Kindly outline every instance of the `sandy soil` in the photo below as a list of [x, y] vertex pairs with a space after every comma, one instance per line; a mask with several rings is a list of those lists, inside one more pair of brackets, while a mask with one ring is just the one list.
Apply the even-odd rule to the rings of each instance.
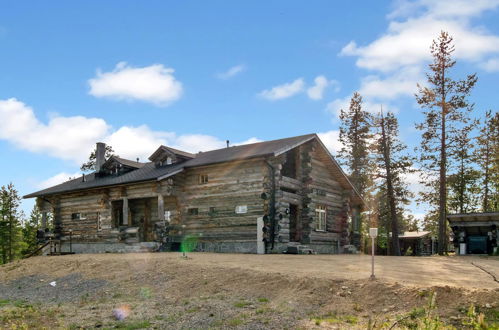
[[[190, 253], [186, 259], [177, 253], [146, 253], [142, 254], [108, 254], [38, 257], [0, 266], [0, 328], [25, 321], [29, 327], [40, 327], [41, 317], [48, 328], [109, 328], [122, 326], [126, 328], [241, 328], [245, 329], [330, 327], [335, 328], [364, 328], [369, 320], [390, 326], [400, 317], [427, 304], [429, 292], [437, 292], [438, 312], [444, 321], [458, 325], [469, 306], [473, 304], [499, 317], [499, 283], [493, 279], [499, 274], [499, 258], [469, 257], [376, 257], [376, 281], [370, 281], [370, 256], [357, 255], [262, 255]], [[132, 311], [126, 321], [118, 322], [113, 318], [112, 310], [124, 305]], [[19, 298], [34, 306], [19, 320], [19, 311], [13, 312]], [[59, 284], [54, 287], [49, 286], [52, 280]]]

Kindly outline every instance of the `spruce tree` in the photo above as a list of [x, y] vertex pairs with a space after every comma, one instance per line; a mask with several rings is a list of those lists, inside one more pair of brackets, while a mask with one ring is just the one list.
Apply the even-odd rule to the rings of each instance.
[[446, 32], [442, 31], [437, 40], [434, 40], [430, 48], [433, 60], [429, 65], [429, 71], [427, 75], [427, 86], [418, 85], [419, 90], [416, 96], [416, 100], [423, 110], [425, 119], [415, 127], [423, 132], [420, 149], [420, 163], [423, 171], [430, 175], [421, 182], [431, 187], [431, 179], [438, 181], [438, 252], [441, 256], [445, 253], [448, 242], [446, 218], [447, 206], [447, 173], [449, 148], [452, 148], [451, 141], [459, 134], [461, 124], [466, 125], [469, 121], [469, 113], [473, 108], [473, 104], [469, 103], [467, 99], [477, 80], [476, 74], [469, 75], [463, 80], [455, 80], [451, 78], [450, 73], [456, 62], [452, 57], [454, 50], [453, 38]]
[[491, 110], [486, 112], [484, 120], [481, 121], [480, 132], [476, 139], [477, 148], [476, 153], [476, 160], [482, 173], [480, 185], [482, 194], [481, 195], [481, 208], [483, 212], [493, 211], [497, 211], [497, 201], [499, 192], [497, 189], [497, 181], [499, 181], [499, 113], [496, 111], [494, 115]]
[[477, 123], [473, 122], [465, 126], [460, 130], [460, 134], [456, 135], [453, 142], [454, 148], [451, 148], [449, 155], [451, 161], [447, 170], [453, 170], [452, 174], [448, 175], [448, 184], [449, 194], [447, 203], [449, 211], [456, 213], [464, 213], [477, 212], [478, 197], [479, 191], [478, 180], [481, 174], [476, 169], [474, 162], [474, 150], [475, 146], [472, 139], [471, 134]]
[[19, 209], [20, 203], [20, 198], [17, 191], [11, 182], [9, 185], [0, 187], [0, 252], [2, 260], [2, 263], [10, 262], [21, 256], [22, 249], [25, 247], [22, 237], [21, 225], [22, 213]]
[[342, 165], [347, 166], [350, 180], [359, 193], [363, 196], [367, 189], [369, 178], [369, 160], [368, 143], [371, 136], [370, 129], [370, 114], [366, 111], [362, 109], [362, 96], [356, 91], [351, 99], [349, 109], [345, 110], [341, 109], [340, 116], [341, 121], [339, 139], [343, 147], [338, 153]]
[[412, 161], [410, 156], [405, 154], [407, 146], [398, 139], [398, 122], [393, 113], [388, 112], [386, 117], [381, 113], [374, 117], [373, 123], [377, 130], [372, 146], [374, 159], [379, 170], [376, 174], [381, 180], [379, 181], [381, 185], [380, 190], [386, 192], [379, 197], [386, 199], [384, 204], [388, 206], [388, 226], [392, 234], [390, 247], [391, 255], [400, 256], [400, 248], [398, 235], [401, 228], [403, 210], [401, 206], [407, 203], [411, 195], [403, 179], [404, 174], [409, 174], [412, 170]]
[[37, 234], [37, 230], [41, 228], [41, 221], [42, 215], [37, 206], [35, 205], [32, 210], [30, 215], [28, 219], [23, 222], [22, 231], [23, 240], [26, 245], [22, 252], [23, 255], [27, 255], [35, 251], [38, 247], [38, 243], [36, 235]]

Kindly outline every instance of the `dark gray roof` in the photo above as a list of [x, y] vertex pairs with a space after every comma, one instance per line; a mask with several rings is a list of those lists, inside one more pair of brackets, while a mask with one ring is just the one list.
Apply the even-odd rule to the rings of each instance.
[[282, 139], [244, 145], [234, 146], [206, 152], [201, 152], [196, 154], [196, 158], [190, 160], [184, 163], [184, 167], [192, 167], [237, 160], [275, 155], [282, 153], [317, 137], [314, 133], [306, 135]]
[[[95, 175], [95, 173], [85, 176], [85, 182], [82, 177], [24, 196], [24, 198], [29, 198], [89, 189], [132, 183], [155, 180], [173, 175], [187, 168], [252, 158], [271, 156], [276, 156], [313, 139], [317, 139], [327, 152], [327, 150], [315, 133], [305, 135], [282, 139], [237, 146], [230, 147], [196, 154], [194, 158], [188, 160], [180, 163], [159, 167], [155, 167], [154, 163], [145, 163], [139, 168], [128, 173], [117, 176], [112, 175], [101, 177]], [[348, 179], [332, 156], [329, 154], [332, 161], [334, 171], [338, 177], [340, 182], [344, 187], [352, 189], [355, 193], [355, 197], [362, 203], [360, 196], [353, 187]], [[139, 163], [119, 158], [119, 160], [133, 163], [136, 165]]]
[[175, 164], [159, 167], [155, 167], [154, 163], [147, 163], [142, 167], [119, 176], [111, 175], [100, 177], [93, 173], [84, 176], [85, 180], [81, 177], [60, 184], [31, 194], [24, 196], [24, 198], [29, 198], [56, 194], [89, 189], [103, 187], [139, 182], [156, 180], [159, 177], [174, 173], [183, 168], [182, 164]]

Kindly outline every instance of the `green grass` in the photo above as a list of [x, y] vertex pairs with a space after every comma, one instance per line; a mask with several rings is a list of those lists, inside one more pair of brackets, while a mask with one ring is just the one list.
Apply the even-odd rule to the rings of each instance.
[[240, 318], [235, 318], [227, 321], [227, 325], [235, 327], [236, 326], [242, 325], [244, 322], [244, 320]]
[[234, 307], [239, 308], [243, 308], [247, 306], [251, 305], [251, 302], [244, 301], [240, 301], [235, 303], [234, 302]]
[[131, 330], [142, 329], [150, 327], [151, 325], [150, 321], [144, 320], [140, 321], [136, 321], [120, 322], [116, 324], [114, 328], [116, 329]]
[[262, 297], [263, 298], [258, 298], [258, 302], [262, 303], [266, 303], [269, 302], [269, 299]]
[[358, 318], [354, 316], [348, 315], [337, 316], [336, 313], [328, 313], [328, 314], [321, 316], [312, 317], [311, 319], [315, 324], [316, 325], [320, 326], [322, 323], [335, 324], [347, 323], [352, 325], [358, 323]]

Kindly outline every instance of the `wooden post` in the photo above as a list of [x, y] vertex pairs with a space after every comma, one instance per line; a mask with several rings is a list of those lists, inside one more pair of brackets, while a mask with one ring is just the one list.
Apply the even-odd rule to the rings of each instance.
[[129, 222], [128, 224], [128, 199], [127, 197], [123, 197], [123, 224], [124, 226], [128, 226]]
[[160, 193], [158, 193], [158, 220], [163, 221], [165, 220], [164, 200], [164, 198], [162, 194]]

